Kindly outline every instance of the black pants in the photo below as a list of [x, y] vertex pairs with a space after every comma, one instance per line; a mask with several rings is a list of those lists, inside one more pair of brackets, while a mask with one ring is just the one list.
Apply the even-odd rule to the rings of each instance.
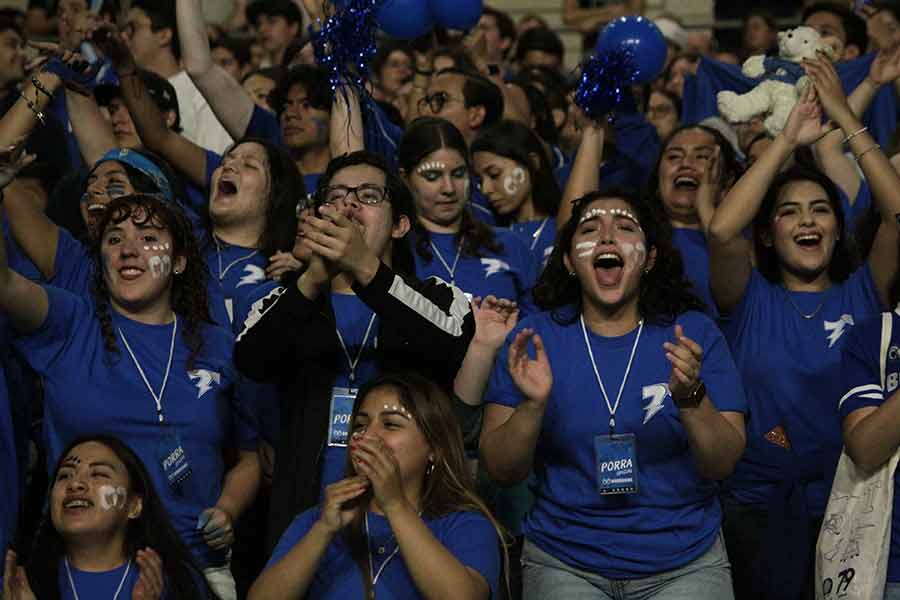
[[[758, 561], [761, 541], [768, 524], [768, 516], [766, 511], [754, 506], [740, 504], [731, 499], [723, 498], [722, 503], [724, 514], [723, 530], [729, 559], [732, 567], [732, 576], [736, 600], [757, 600], [765, 597], [765, 592], [763, 576], [757, 573], [755, 566]], [[815, 600], [814, 578], [815, 549], [819, 532], [823, 518], [815, 518], [810, 520], [807, 548], [809, 554], [808, 569], [804, 591], [796, 600]]]

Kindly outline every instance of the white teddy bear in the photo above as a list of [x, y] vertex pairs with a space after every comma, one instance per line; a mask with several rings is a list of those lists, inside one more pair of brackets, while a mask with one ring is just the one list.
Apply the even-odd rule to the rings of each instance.
[[778, 34], [779, 57], [768, 57], [764, 55], [756, 55], [747, 59], [742, 68], [743, 75], [763, 80], [750, 91], [740, 95], [731, 91], [718, 92], [717, 103], [720, 114], [731, 123], [745, 122], [758, 115], [767, 114], [764, 124], [769, 134], [776, 135], [782, 131], [792, 109], [808, 82], [801, 63], [804, 58], [815, 58], [819, 49], [831, 60], [837, 58], [834, 47], [825, 42], [814, 28], [802, 26]]

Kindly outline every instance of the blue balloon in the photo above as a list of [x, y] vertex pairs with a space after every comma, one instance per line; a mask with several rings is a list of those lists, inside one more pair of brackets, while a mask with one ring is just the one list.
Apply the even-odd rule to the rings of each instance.
[[433, 21], [428, 4], [425, 0], [385, 0], [376, 11], [376, 21], [381, 29], [387, 34], [393, 38], [409, 40], [420, 37], [429, 31], [433, 26]]
[[631, 51], [636, 68], [636, 72], [632, 78], [633, 82], [642, 84], [651, 82], [658, 77], [664, 66], [667, 53], [667, 45], [661, 32], [652, 20], [639, 16], [629, 16], [616, 18], [603, 30], [598, 40], [596, 49], [598, 54], [619, 49], [627, 49]]
[[476, 26], [483, 12], [483, 0], [428, 0], [432, 16], [437, 24], [450, 29], [468, 30]]

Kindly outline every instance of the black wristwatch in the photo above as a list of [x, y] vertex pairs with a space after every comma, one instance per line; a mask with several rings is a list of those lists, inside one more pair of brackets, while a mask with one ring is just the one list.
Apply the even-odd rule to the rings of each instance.
[[673, 400], [677, 408], [682, 409], [697, 408], [706, 394], [706, 389], [705, 384], [699, 380], [697, 384], [690, 394], [682, 398], [678, 398], [673, 395]]

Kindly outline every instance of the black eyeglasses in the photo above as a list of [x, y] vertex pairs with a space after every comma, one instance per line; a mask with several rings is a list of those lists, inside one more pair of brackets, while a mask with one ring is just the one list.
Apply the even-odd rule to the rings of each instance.
[[424, 112], [424, 108], [427, 106], [433, 114], [439, 114], [447, 103], [453, 101], [462, 101], [462, 99], [452, 96], [446, 92], [442, 91], [439, 91], [432, 94], [427, 95], [420, 99], [417, 105], [420, 113]]
[[358, 186], [350, 186], [338, 185], [325, 187], [320, 194], [320, 203], [326, 205], [333, 205], [340, 201], [346, 202], [352, 192], [360, 203], [367, 205], [375, 205], [379, 204], [385, 200], [387, 196], [387, 188], [374, 184], [363, 184]]

